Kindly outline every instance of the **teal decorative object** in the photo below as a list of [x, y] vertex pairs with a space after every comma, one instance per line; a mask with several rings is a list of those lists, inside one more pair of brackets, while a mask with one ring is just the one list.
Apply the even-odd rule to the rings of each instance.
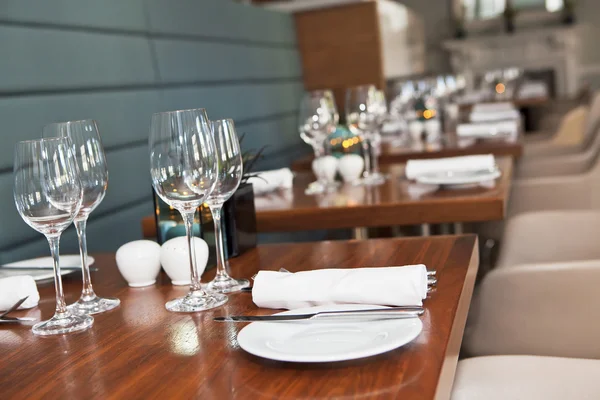
[[338, 125], [335, 131], [329, 135], [326, 145], [330, 150], [331, 155], [339, 158], [346, 154], [361, 154], [361, 141], [360, 137], [351, 132], [345, 125]]

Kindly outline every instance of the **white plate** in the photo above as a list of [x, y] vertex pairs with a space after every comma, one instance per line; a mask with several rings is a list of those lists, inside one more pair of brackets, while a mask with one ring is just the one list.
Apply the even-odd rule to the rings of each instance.
[[492, 181], [501, 176], [501, 170], [497, 169], [486, 170], [464, 171], [446, 171], [422, 174], [416, 177], [415, 179], [418, 183], [438, 185], [454, 185], [473, 184]]
[[[246, 351], [257, 356], [280, 361], [297, 362], [331, 362], [363, 358], [383, 353], [405, 345], [417, 337], [422, 330], [422, 323], [418, 317], [408, 319], [378, 320], [349, 322], [301, 321], [277, 322], [254, 322], [242, 329], [237, 336], [240, 347]], [[336, 311], [381, 308], [385, 307], [370, 305], [334, 305], [313, 307], [282, 312], [276, 315], [313, 313], [323, 311]]]
[[[26, 269], [26, 267], [35, 267], [44, 266], [51, 267], [53, 262], [51, 257], [40, 257], [42, 258], [37, 258], [5, 264], [6, 266], [15, 267], [24, 267], [23, 272], [16, 269], [4, 269], [0, 268], [0, 278], [21, 275], [31, 275], [36, 281], [40, 281], [54, 278], [53, 269], [43, 270], [38, 270]], [[60, 255], [60, 267], [76, 267], [81, 266], [80, 255]], [[61, 276], [71, 274], [79, 271], [78, 269], [68, 270], [61, 270]], [[88, 256], [88, 266], [91, 266], [95, 261], [92, 256]]]

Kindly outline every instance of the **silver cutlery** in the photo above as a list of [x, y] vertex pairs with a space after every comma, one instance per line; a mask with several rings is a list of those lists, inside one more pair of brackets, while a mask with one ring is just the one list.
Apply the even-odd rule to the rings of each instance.
[[2, 319], [0, 319], [0, 324], [5, 323], [16, 323], [27, 322], [36, 321], [36, 319], [35, 318], [27, 317], [6, 317]]
[[[0, 266], [0, 270], [4, 269], [13, 270], [53, 270], [53, 266]], [[60, 267], [61, 270], [68, 271], [77, 270], [77, 271], [81, 270], [81, 266], [76, 266], [72, 267]], [[93, 267], [89, 269], [91, 270], [89, 271], [98, 271], [98, 268]]]
[[0, 315], [0, 319], [1, 319], [5, 318], [8, 314], [18, 309], [18, 307], [22, 305], [28, 298], [30, 296], [25, 296], [27, 297], [22, 298], [18, 301], [12, 306], [7, 310], [1, 314]]
[[265, 316], [257, 316], [245, 315], [237, 316], [215, 317], [213, 321], [224, 322], [240, 322], [263, 321], [283, 321], [306, 320], [333, 321], [344, 321], [360, 319], [391, 319], [414, 318], [424, 313], [423, 307], [415, 306], [399, 306], [397, 307], [341, 311], [330, 311], [306, 314], [273, 315]]

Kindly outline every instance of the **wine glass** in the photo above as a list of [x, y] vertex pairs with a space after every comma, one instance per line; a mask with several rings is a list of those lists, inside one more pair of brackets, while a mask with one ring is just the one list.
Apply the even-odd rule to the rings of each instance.
[[[347, 89], [346, 96], [346, 121], [350, 130], [361, 137], [365, 162], [365, 169], [361, 183], [367, 185], [380, 185], [385, 181], [384, 177], [380, 174], [378, 169], [376, 149], [382, 115], [383, 105], [381, 99], [381, 95], [377, 95], [377, 90], [374, 85], [363, 85]], [[387, 112], [387, 106], [384, 111]], [[385, 104], [385, 97], [383, 101]]]
[[53, 261], [56, 302], [55, 314], [51, 319], [35, 324], [31, 330], [37, 335], [54, 335], [84, 330], [92, 326], [94, 320], [90, 315], [75, 315], [67, 309], [64, 298], [59, 262], [59, 243], [61, 234], [73, 221], [81, 206], [83, 193], [70, 141], [65, 137], [18, 142], [15, 148], [14, 169], [14, 199], [18, 212], [25, 222], [35, 230], [45, 235], [48, 240]]
[[80, 209], [74, 220], [79, 242], [83, 281], [83, 289], [79, 300], [73, 304], [69, 305], [68, 309], [75, 314], [96, 314], [111, 310], [119, 306], [121, 300], [114, 298], [102, 298], [97, 296], [93, 290], [88, 263], [88, 258], [86, 234], [86, 226], [89, 215], [104, 200], [108, 182], [108, 174], [104, 152], [96, 122], [92, 120], [81, 120], [50, 124], [44, 127], [42, 136], [46, 138], [55, 137], [68, 137], [72, 145], [76, 163], [79, 170], [79, 176], [83, 192], [83, 201]]
[[[304, 142], [310, 145], [313, 149], [316, 162], [325, 155], [325, 148], [324, 143], [327, 137], [335, 131], [339, 118], [332, 92], [329, 90], [318, 90], [305, 93], [301, 102], [299, 116], [299, 133]], [[319, 194], [329, 191], [335, 187], [334, 185], [329, 185], [326, 177], [319, 173], [320, 168], [313, 168], [317, 177], [317, 181], [310, 184], [305, 192], [308, 194]]]
[[229, 119], [211, 121], [213, 137], [215, 143], [217, 164], [217, 184], [206, 201], [212, 213], [215, 229], [216, 250], [217, 258], [217, 270], [215, 278], [207, 285], [207, 290], [220, 293], [226, 293], [238, 291], [250, 285], [249, 281], [245, 279], [235, 279], [229, 276], [227, 270], [227, 261], [225, 255], [222, 227], [222, 206], [236, 191], [242, 178], [243, 166], [239, 141], [235, 129], [233, 120]]
[[149, 141], [152, 184], [159, 197], [166, 203], [180, 212], [184, 221], [187, 236], [191, 279], [190, 290], [186, 296], [172, 300], [166, 303], [167, 310], [175, 312], [193, 312], [211, 309], [224, 304], [227, 300], [227, 296], [217, 293], [207, 293], [201, 288], [192, 241], [192, 231], [195, 212], [208, 197], [213, 190], [217, 181], [217, 176], [215, 146], [205, 109], [192, 109], [158, 113], [152, 116]]

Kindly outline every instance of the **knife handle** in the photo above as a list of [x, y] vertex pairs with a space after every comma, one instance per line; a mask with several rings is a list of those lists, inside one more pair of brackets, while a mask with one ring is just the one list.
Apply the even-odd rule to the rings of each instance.
[[360, 310], [327, 312], [318, 313], [309, 319], [335, 319], [370, 318], [375, 319], [408, 318], [418, 317], [424, 313], [424, 309], [421, 307], [406, 307], [402, 307], [384, 308], [380, 309]]

